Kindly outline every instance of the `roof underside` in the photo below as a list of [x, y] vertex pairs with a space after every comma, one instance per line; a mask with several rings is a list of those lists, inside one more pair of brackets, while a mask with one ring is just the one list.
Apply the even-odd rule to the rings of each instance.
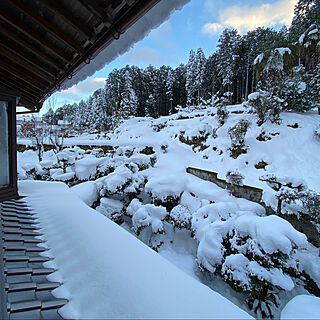
[[114, 39], [118, 39], [130, 26], [138, 20], [161, 0], [35, 0], [31, 1], [25, 0], [0, 0], [0, 86], [20, 92], [21, 98], [19, 104], [31, 110], [40, 110], [44, 101], [68, 79], [69, 79], [87, 63], [91, 61], [98, 53], [110, 44]]

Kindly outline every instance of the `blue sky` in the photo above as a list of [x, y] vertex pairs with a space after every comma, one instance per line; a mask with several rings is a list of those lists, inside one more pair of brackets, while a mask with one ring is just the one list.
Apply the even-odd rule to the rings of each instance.
[[[163, 23], [158, 29], [154, 30], [143, 40], [137, 43], [131, 50], [76, 86], [62, 92], [56, 93], [54, 97], [56, 107], [69, 103], [78, 102], [82, 99], [87, 99], [93, 91], [103, 86], [106, 78], [111, 70], [123, 68], [126, 64], [139, 66], [143, 68], [150, 64], [155, 66], [168, 65], [175, 68], [181, 63], [187, 63], [190, 50], [201, 47], [207, 57], [215, 51], [221, 31], [226, 27], [234, 27], [242, 34], [259, 26], [269, 26], [277, 29], [284, 24], [289, 25], [293, 15], [293, 8], [298, 0], [251, 0], [247, 1], [239, 0], [224, 1], [220, 0], [191, 0], [182, 10], [174, 12], [169, 20]], [[48, 109], [47, 103], [44, 104], [43, 113]]]

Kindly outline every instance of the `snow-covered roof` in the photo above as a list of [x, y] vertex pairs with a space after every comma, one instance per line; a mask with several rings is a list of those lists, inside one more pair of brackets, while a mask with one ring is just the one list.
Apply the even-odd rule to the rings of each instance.
[[20, 181], [19, 189], [21, 194], [28, 196], [28, 202], [37, 213], [40, 226], [48, 245], [51, 249], [49, 255], [55, 259], [47, 263], [46, 267], [53, 267], [59, 270], [50, 276], [50, 280], [64, 283], [55, 292], [55, 297], [69, 297], [69, 303], [58, 311], [64, 318], [91, 319], [107, 318], [152, 319], [202, 318], [211, 319], [251, 319], [249, 315], [224, 297], [205, 286], [180, 270], [121, 227], [85, 204], [76, 194], [63, 183], [59, 183], [32, 181]]
[[136, 43], [144, 38], [149, 34], [151, 30], [156, 28], [169, 18], [174, 11], [179, 10], [191, 0], [161, 0], [139, 20], [134, 24], [121, 36], [119, 40], [114, 41], [96, 56], [90, 63], [86, 65], [71, 79], [67, 79], [62, 85], [60, 89], [65, 90], [82, 81], [104, 67], [106, 65], [111, 62], [119, 56], [130, 50], [134, 45]]

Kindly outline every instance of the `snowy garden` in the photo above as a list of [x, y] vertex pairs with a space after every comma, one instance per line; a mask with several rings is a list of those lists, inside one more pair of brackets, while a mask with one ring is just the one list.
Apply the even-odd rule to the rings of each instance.
[[[317, 164], [320, 160], [320, 144], [315, 132], [320, 127], [320, 120], [315, 110], [305, 114], [281, 113], [282, 125], [267, 122], [260, 126], [254, 125], [258, 118], [251, 112], [251, 108], [246, 105], [227, 106], [229, 112], [222, 126], [219, 120], [219, 107], [200, 106], [187, 108], [171, 116], [157, 118], [132, 118], [122, 123], [114, 133], [108, 133], [105, 137], [97, 134], [84, 134], [64, 139], [63, 147], [43, 152], [39, 162], [39, 154], [32, 144], [32, 140], [22, 139], [26, 150], [18, 153], [18, 171], [20, 180], [29, 179], [64, 182], [88, 205], [118, 224], [193, 277], [236, 302], [255, 317], [280, 317], [280, 311], [291, 298], [298, 294], [311, 294], [319, 296], [320, 290], [319, 243], [310, 243], [306, 234], [295, 229], [284, 217], [291, 216], [308, 216], [319, 238], [319, 212], [306, 205], [302, 198], [290, 196], [298, 192], [309, 195], [307, 202], [319, 201], [320, 179]], [[264, 207], [260, 204], [232, 196], [229, 191], [186, 173], [188, 165], [214, 171], [224, 179], [229, 171], [238, 172], [243, 176], [241, 183], [263, 189], [263, 203], [272, 209], [274, 213], [267, 215]], [[235, 156], [233, 150], [240, 147], [244, 151]], [[281, 198], [281, 214], [277, 215], [279, 200]], [[235, 134], [240, 126], [241, 135]]]
[[[226, 29], [222, 32], [216, 52], [206, 59], [201, 48], [190, 52], [188, 63], [173, 69], [164, 65], [158, 69], [152, 66], [142, 69], [131, 65], [112, 71], [107, 78], [105, 87], [94, 92], [87, 101], [62, 106], [45, 114], [40, 125], [31, 120], [21, 124], [18, 134], [18, 175], [20, 180], [34, 180], [62, 182], [68, 186], [70, 191], [102, 217], [113, 221], [196, 280], [224, 296], [255, 318], [272, 318], [313, 317], [320, 314], [320, 170], [320, 107], [319, 16], [319, 5], [299, 0], [290, 29], [283, 28], [278, 31], [260, 27], [241, 36], [235, 29]], [[226, 189], [188, 173], [189, 167], [207, 170], [231, 186]], [[235, 196], [232, 186], [261, 189], [262, 198], [254, 201]], [[60, 119], [71, 125], [63, 128], [56, 125]]]

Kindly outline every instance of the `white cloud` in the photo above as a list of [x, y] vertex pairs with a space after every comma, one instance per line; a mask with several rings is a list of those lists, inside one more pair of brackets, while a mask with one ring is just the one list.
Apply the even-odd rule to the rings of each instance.
[[216, 34], [220, 33], [220, 32], [224, 27], [224, 26], [218, 23], [206, 23], [202, 28], [202, 32], [206, 34]]
[[66, 90], [57, 93], [57, 97], [61, 99], [63, 98], [75, 100], [79, 100], [82, 98], [81, 95], [91, 94], [92, 93], [96, 90], [103, 87], [105, 83], [106, 78], [102, 77], [96, 77], [96, 78], [89, 80], [84, 81]]
[[141, 64], [146, 66], [147, 65], [151, 64], [157, 66], [162, 65], [168, 63], [167, 58], [161, 53], [151, 48], [145, 47], [134, 47], [131, 51], [124, 55], [122, 59], [125, 64]]
[[[220, 32], [221, 28], [228, 27], [236, 28], [240, 33], [244, 33], [249, 30], [252, 30], [258, 27], [266, 26], [270, 27], [283, 24], [290, 25], [293, 17], [294, 7], [298, 0], [279, 0], [273, 3], [265, 3], [260, 5], [250, 6], [246, 5], [238, 6], [230, 6], [222, 10], [220, 10], [219, 15], [218, 23], [208, 23], [202, 27], [202, 32], [208, 34], [215, 34]], [[218, 26], [222, 26], [219, 30]]]

